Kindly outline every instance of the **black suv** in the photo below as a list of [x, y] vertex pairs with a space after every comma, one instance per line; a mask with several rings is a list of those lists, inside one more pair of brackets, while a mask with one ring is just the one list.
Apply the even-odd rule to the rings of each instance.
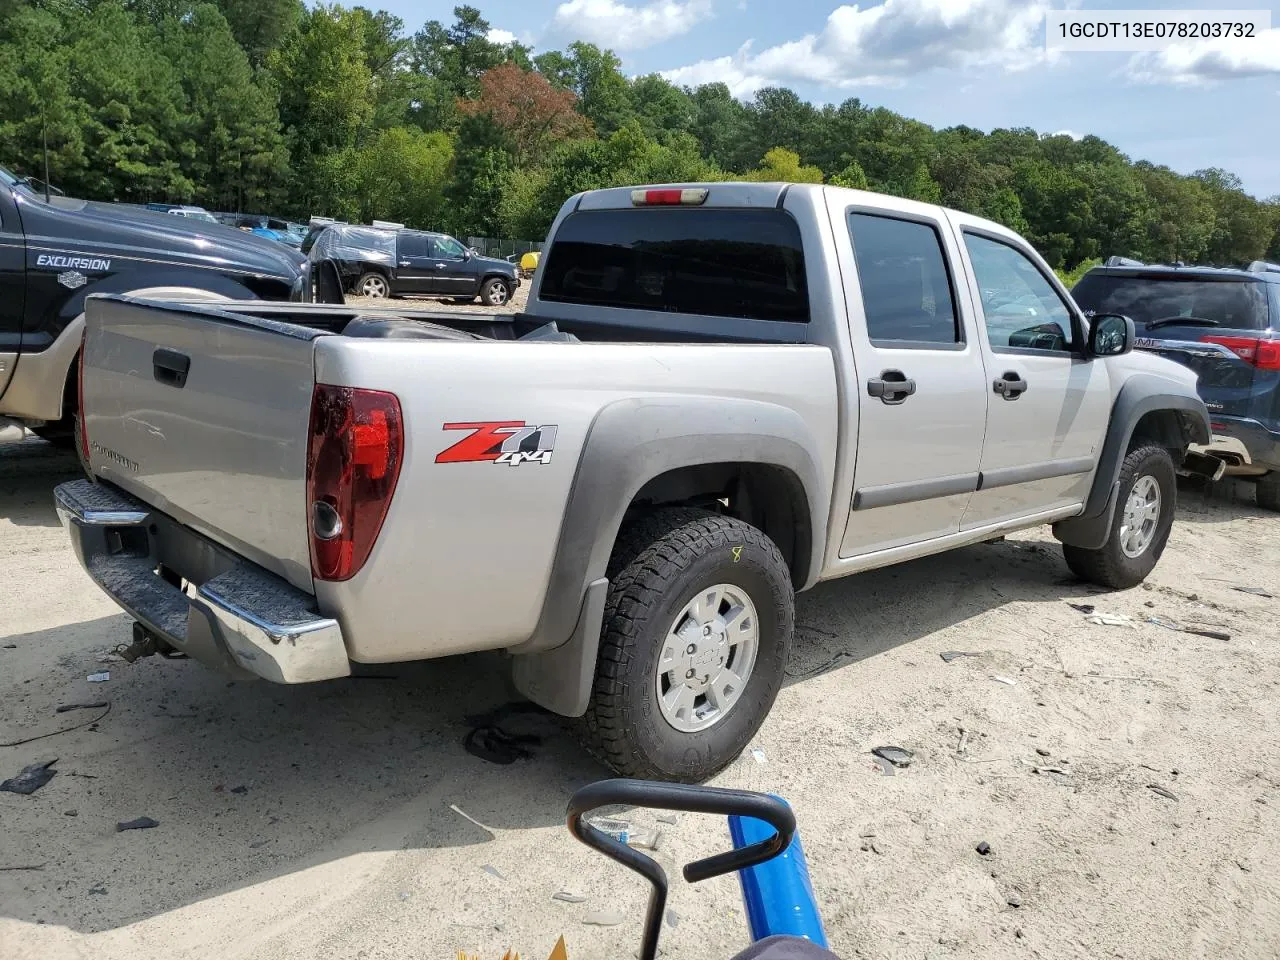
[[1213, 438], [1206, 451], [1226, 461], [1228, 473], [1258, 479], [1258, 505], [1280, 511], [1280, 265], [1256, 261], [1244, 269], [1175, 265], [1150, 265], [1114, 256], [1102, 266], [1090, 269], [1072, 290], [1073, 297], [1085, 312], [1126, 314], [1135, 321], [1138, 336], [1135, 345], [1184, 364], [1199, 374], [1198, 389], [1211, 415]]
[[470, 302], [478, 295], [487, 306], [505, 305], [521, 282], [516, 266], [506, 261], [479, 256], [451, 236], [415, 230], [348, 225], [330, 225], [308, 237], [309, 244], [304, 240], [303, 250], [313, 261], [328, 260], [336, 264], [350, 293], [368, 297], [417, 296], [449, 297], [462, 302]]

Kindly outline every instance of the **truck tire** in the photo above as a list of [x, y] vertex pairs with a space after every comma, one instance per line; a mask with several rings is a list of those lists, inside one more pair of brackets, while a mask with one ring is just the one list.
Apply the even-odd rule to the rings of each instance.
[[480, 291], [481, 302], [488, 306], [503, 306], [509, 301], [512, 291], [510, 284], [505, 280], [499, 277], [491, 277], [483, 282]]
[[776, 545], [763, 532], [739, 520], [698, 509], [672, 508], [646, 513], [625, 526], [610, 562], [610, 584], [591, 699], [582, 723], [583, 743], [602, 761], [625, 777], [701, 783], [731, 763], [751, 740], [768, 713], [781, 686], [794, 628], [794, 594], [789, 570]]
[[1176, 505], [1176, 474], [1171, 456], [1164, 447], [1149, 445], [1134, 449], [1125, 458], [1119, 474], [1118, 499], [1108, 540], [1100, 549], [1090, 550], [1063, 544], [1063, 551], [1067, 566], [1081, 579], [1113, 589], [1126, 589], [1138, 585], [1149, 575], [1166, 546], [1173, 522]]
[[1272, 471], [1258, 478], [1256, 486], [1256, 497], [1257, 503], [1260, 508], [1276, 511], [1280, 511], [1280, 471]]
[[357, 295], [373, 298], [384, 298], [390, 296], [390, 284], [385, 275], [377, 271], [368, 271], [359, 277], [353, 289]]

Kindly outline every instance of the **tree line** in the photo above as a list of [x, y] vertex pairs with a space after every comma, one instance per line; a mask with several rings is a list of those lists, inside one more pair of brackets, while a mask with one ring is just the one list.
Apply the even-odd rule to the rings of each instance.
[[1184, 175], [1145, 160], [1133, 161], [1096, 136], [1045, 135], [1030, 129], [935, 128], [856, 98], [816, 107], [787, 88], [762, 88], [748, 103], [734, 98], [724, 84], [678, 87], [656, 74], [627, 78], [615, 54], [586, 42], [539, 53], [521, 43], [490, 40], [490, 25], [476, 7], [456, 6], [452, 23], [429, 21], [411, 34], [402, 20], [384, 11], [286, 0], [0, 0], [0, 165], [41, 177], [46, 143], [51, 180], [70, 194], [90, 199], [136, 202], [163, 200], [304, 219], [317, 214], [362, 223], [378, 217], [465, 236], [541, 238], [564, 199], [578, 190], [646, 182], [739, 179], [834, 183], [939, 203], [999, 221], [1026, 235], [1054, 267], [1066, 272], [1113, 253], [1146, 260], [1236, 264], [1259, 258], [1280, 259], [1280, 197], [1257, 201], [1229, 171], [1213, 168]]

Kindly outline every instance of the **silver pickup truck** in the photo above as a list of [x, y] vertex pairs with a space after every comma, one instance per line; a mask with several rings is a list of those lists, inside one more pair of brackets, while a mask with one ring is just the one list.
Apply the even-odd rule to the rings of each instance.
[[1187, 446], [1209, 441], [1209, 421], [1188, 368], [1131, 350], [1133, 323], [1120, 316], [1085, 317], [1028, 243], [998, 224], [920, 203], [828, 186], [716, 183], [593, 191], [569, 198], [557, 217], [524, 314], [501, 316], [256, 302], [176, 305], [114, 295], [89, 300], [82, 368], [82, 449], [90, 479], [60, 485], [56, 502], [85, 570], [136, 620], [133, 654], [179, 650], [232, 672], [290, 684], [346, 676], [354, 663], [408, 661], [482, 650], [507, 651], [519, 691], [579, 724], [587, 747], [624, 775], [698, 781], [735, 759], [763, 721], [779, 690], [793, 633], [795, 593], [827, 580], [1051, 523], [1077, 576], [1117, 589], [1140, 583], [1163, 552], [1175, 513], [1175, 471], [1195, 467]]

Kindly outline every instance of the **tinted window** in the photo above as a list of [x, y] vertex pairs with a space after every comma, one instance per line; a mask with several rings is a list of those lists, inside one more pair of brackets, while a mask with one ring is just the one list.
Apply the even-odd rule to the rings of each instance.
[[936, 229], [926, 224], [855, 212], [849, 218], [868, 335], [872, 341], [904, 341], [924, 343], [953, 344], [962, 341], [956, 315], [944, 256]]
[[456, 240], [450, 237], [434, 237], [432, 240], [434, 256], [445, 259], [462, 259], [466, 249]]
[[1072, 324], [1070, 312], [1063, 300], [1033, 262], [1022, 252], [1004, 243], [966, 232], [964, 239], [979, 288], [984, 320], [989, 342], [993, 350], [1008, 347], [1069, 351], [1072, 347]]
[[1247, 280], [1213, 280], [1193, 276], [1128, 276], [1091, 273], [1082, 278], [1073, 291], [1073, 296], [1082, 309], [1103, 313], [1117, 313], [1131, 317], [1140, 327], [1151, 321], [1172, 317], [1196, 317], [1208, 319], [1225, 328], [1257, 330], [1268, 328], [1268, 314], [1264, 283]]
[[540, 294], [542, 300], [744, 319], [807, 322], [809, 311], [802, 245], [798, 227], [787, 213], [774, 209], [645, 208], [629, 210], [587, 211], [572, 214], [563, 221], [544, 260]]
[[415, 234], [400, 234], [398, 240], [399, 255], [403, 257], [430, 257], [429, 245], [427, 236]]

